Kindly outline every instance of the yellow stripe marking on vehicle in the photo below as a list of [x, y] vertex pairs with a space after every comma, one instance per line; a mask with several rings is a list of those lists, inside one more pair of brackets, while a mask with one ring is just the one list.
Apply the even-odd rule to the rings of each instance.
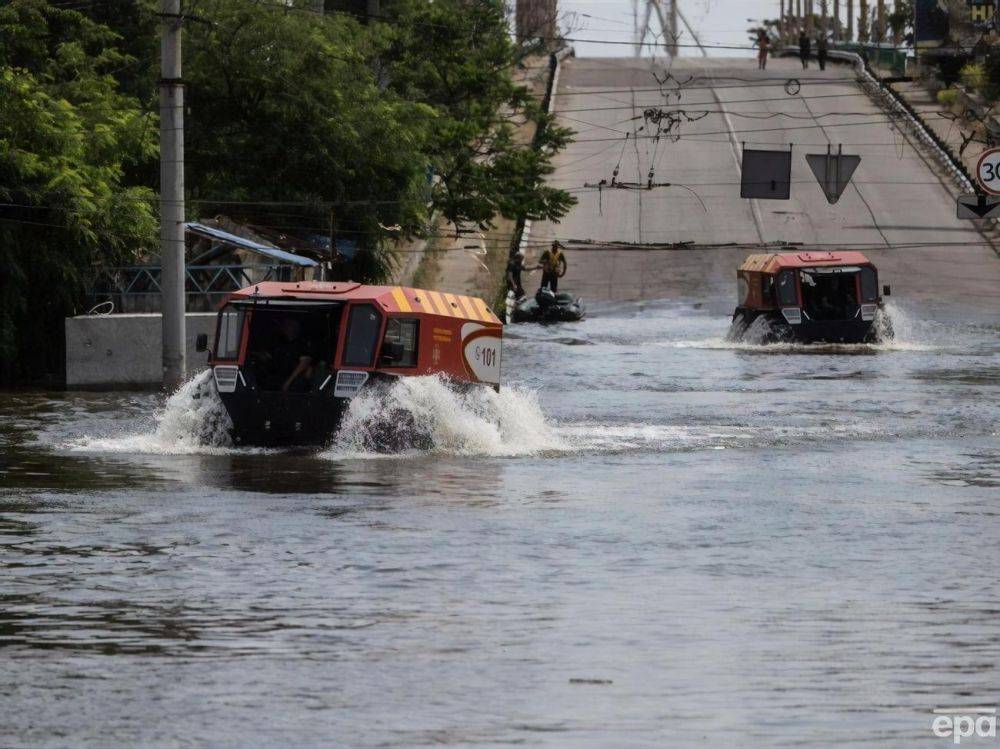
[[467, 317], [476, 320], [480, 320], [479, 315], [469, 297], [463, 296], [458, 297], [460, 304], [464, 308]]
[[484, 301], [477, 297], [472, 298], [473, 303], [479, 311], [483, 321], [492, 322], [494, 321], [494, 316]]
[[450, 310], [448, 310], [447, 305], [443, 300], [438, 292], [434, 291], [429, 291], [428, 293], [435, 307], [438, 314], [447, 316], [451, 316]]
[[426, 301], [426, 296], [421, 298], [419, 289], [406, 288], [404, 291], [409, 291], [411, 295], [409, 299], [417, 312], [422, 312], [428, 310], [432, 310]]
[[398, 307], [401, 312], [411, 312], [412, 310], [408, 300], [403, 292], [401, 287], [393, 287], [392, 291], [392, 295]]
[[449, 311], [452, 316], [457, 317], [463, 317], [464, 314], [455, 297], [453, 294], [445, 293], [443, 295], [449, 306]]
[[448, 309], [448, 313], [453, 317], [462, 317], [466, 316], [462, 312], [462, 308], [458, 306], [458, 300], [456, 299], [454, 294], [441, 294], [444, 298], [445, 305]]

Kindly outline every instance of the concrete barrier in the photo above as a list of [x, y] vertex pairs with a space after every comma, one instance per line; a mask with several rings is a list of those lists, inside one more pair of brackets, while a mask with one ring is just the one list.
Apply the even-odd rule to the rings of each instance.
[[[67, 318], [65, 322], [66, 362], [66, 389], [151, 388], [160, 387], [162, 380], [161, 319], [160, 314], [115, 314], [111, 315], [87, 315]], [[187, 313], [186, 318], [187, 371], [189, 376], [206, 368], [206, 353], [194, 351], [197, 334], [208, 333], [210, 345], [214, 337], [216, 313]]]

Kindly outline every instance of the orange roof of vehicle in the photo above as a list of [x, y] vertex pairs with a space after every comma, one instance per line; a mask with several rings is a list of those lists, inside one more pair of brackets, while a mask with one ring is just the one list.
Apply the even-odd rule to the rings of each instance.
[[399, 286], [373, 286], [352, 282], [334, 282], [305, 281], [301, 282], [263, 282], [244, 288], [230, 295], [230, 299], [251, 300], [255, 297], [273, 299], [347, 301], [370, 301], [377, 304], [386, 312], [431, 314], [489, 324], [500, 325], [500, 321], [481, 298]]
[[852, 251], [808, 251], [804, 250], [800, 252], [756, 254], [751, 255], [744, 261], [738, 270], [761, 272], [772, 274], [776, 273], [785, 268], [803, 268], [827, 266], [848, 266], [871, 265], [871, 261], [862, 252]]

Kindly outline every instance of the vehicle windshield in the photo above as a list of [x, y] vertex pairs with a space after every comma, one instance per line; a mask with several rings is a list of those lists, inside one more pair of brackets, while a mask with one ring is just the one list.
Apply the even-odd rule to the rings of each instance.
[[328, 305], [307, 305], [292, 307], [262, 307], [258, 305], [252, 310], [246, 360], [244, 370], [255, 382], [260, 391], [307, 392], [318, 389], [329, 374], [335, 354], [337, 329], [340, 313], [339, 307]]
[[827, 269], [805, 269], [800, 272], [800, 277], [803, 308], [811, 320], [820, 321], [852, 319], [856, 314], [858, 306], [857, 289], [857, 268], [852, 272], [832, 272]]

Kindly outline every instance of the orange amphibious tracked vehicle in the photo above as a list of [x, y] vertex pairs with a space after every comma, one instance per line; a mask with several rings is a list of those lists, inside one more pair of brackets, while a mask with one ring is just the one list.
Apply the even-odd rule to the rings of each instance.
[[[881, 312], [883, 301], [879, 291], [877, 269], [861, 252], [803, 252], [756, 254], [748, 257], [737, 271], [738, 305], [734, 311], [731, 337], [741, 338], [751, 335], [764, 341], [792, 340], [806, 342], [836, 342], [855, 343], [875, 340], [880, 334], [874, 323]], [[884, 286], [884, 294], [889, 295], [889, 286]]]
[[[335, 433], [351, 399], [365, 388], [403, 376], [440, 374], [458, 382], [499, 387], [503, 324], [480, 298], [395, 286], [368, 286], [350, 282], [264, 282], [228, 295], [219, 313], [214, 344], [209, 357], [217, 390], [233, 424], [233, 439], [239, 444], [272, 445], [323, 444]], [[198, 340], [199, 351], [208, 349], [207, 335]]]

